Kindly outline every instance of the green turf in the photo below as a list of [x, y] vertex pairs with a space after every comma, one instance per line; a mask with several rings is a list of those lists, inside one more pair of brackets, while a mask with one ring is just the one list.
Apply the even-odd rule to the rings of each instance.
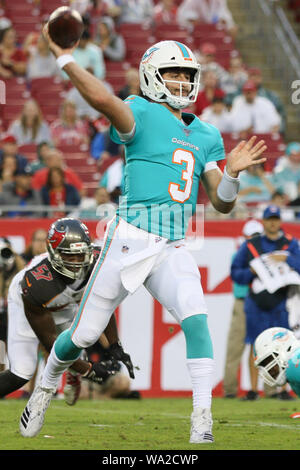
[[181, 399], [156, 399], [100, 401], [80, 400], [75, 406], [70, 407], [60, 400], [53, 400], [47, 412], [44, 425], [39, 436], [32, 438], [24, 438], [19, 434], [18, 427], [19, 418], [26, 402], [22, 400], [0, 400], [0, 450], [54, 450], [186, 450], [190, 449], [229, 450], [300, 450], [300, 419], [292, 419], [288, 416], [295, 411], [300, 411], [300, 400], [289, 402], [262, 398], [255, 402], [242, 402], [237, 399], [228, 399], [214, 398], [213, 403], [214, 433], [215, 443], [206, 445], [189, 445], [191, 399]]

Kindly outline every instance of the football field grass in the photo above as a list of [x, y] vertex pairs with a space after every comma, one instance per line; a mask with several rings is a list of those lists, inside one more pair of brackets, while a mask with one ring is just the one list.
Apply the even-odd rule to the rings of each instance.
[[300, 410], [300, 400], [289, 402], [262, 398], [254, 402], [242, 402], [238, 399], [213, 398], [214, 436], [216, 441], [212, 444], [200, 445], [189, 444], [191, 399], [182, 398], [176, 399], [163, 398], [157, 399], [95, 401], [89, 400], [81, 400], [73, 407], [67, 406], [63, 400], [53, 400], [46, 414], [44, 426], [40, 434], [34, 438], [23, 438], [18, 431], [19, 417], [26, 403], [24, 400], [0, 400], [0, 450], [197, 450], [300, 450], [300, 419], [290, 419], [290, 414]]

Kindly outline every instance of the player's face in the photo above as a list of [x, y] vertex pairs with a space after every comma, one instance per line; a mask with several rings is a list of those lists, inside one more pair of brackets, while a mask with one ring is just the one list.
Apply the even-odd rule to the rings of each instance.
[[[79, 271], [80, 267], [75, 264], [80, 263], [84, 262], [85, 256], [82, 252], [82, 254], [76, 253], [78, 254], [72, 253], [62, 253], [61, 256], [62, 260], [66, 262], [69, 270], [73, 272], [75, 272]], [[71, 265], [74, 264], [74, 266]]]
[[265, 219], [263, 220], [263, 224], [266, 235], [274, 235], [279, 232], [281, 224], [281, 219], [280, 219], [277, 217], [269, 217], [271, 218]]
[[[274, 380], [275, 379], [278, 377], [278, 376], [280, 372], [278, 364], [275, 364], [268, 372]], [[264, 359], [264, 360], [260, 362], [259, 366], [265, 367], [274, 359], [272, 358], [274, 357], [270, 356]]]
[[166, 83], [166, 86], [172, 95], [179, 96], [186, 96], [190, 93], [191, 87], [190, 83], [191, 79], [189, 71], [173, 69], [175, 71], [168, 71], [162, 74], [162, 77]]

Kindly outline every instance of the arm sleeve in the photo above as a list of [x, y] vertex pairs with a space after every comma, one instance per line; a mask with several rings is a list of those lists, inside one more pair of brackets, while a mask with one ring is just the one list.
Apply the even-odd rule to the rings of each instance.
[[250, 269], [248, 261], [248, 250], [246, 242], [244, 242], [239, 249], [234, 258], [231, 267], [231, 277], [233, 281], [239, 284], [243, 285], [247, 285], [251, 283], [255, 277], [255, 276]]

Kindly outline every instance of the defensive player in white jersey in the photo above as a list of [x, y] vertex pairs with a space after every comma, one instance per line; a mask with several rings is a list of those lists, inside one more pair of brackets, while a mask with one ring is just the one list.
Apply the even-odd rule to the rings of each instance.
[[41, 382], [36, 388], [27, 406], [28, 418], [26, 429], [20, 424], [21, 435], [31, 437], [37, 435], [43, 424], [45, 412], [50, 403], [52, 393], [61, 375], [68, 365], [78, 357], [82, 349], [92, 344], [105, 328], [114, 309], [142, 284], [174, 317], [181, 326], [185, 336], [187, 361], [193, 394], [193, 410], [191, 416], [191, 443], [213, 443], [211, 407], [213, 367], [213, 349], [207, 322], [207, 311], [203, 295], [198, 267], [183, 243], [188, 221], [196, 206], [198, 189], [201, 180], [214, 207], [222, 213], [228, 213], [233, 208], [239, 187], [239, 172], [256, 163], [262, 163], [266, 160], [262, 155], [266, 148], [263, 141], [256, 142], [256, 137], [238, 144], [227, 157], [227, 164], [223, 175], [216, 162], [225, 158], [224, 147], [219, 131], [214, 127], [200, 121], [195, 115], [181, 111], [196, 100], [200, 81], [200, 67], [192, 51], [184, 45], [175, 41], [163, 41], [148, 49], [140, 62], [140, 80], [142, 96], [130, 96], [124, 102], [109, 93], [103, 84], [75, 63], [71, 50], [63, 50], [51, 41], [46, 24], [44, 33], [58, 64], [68, 75], [73, 84], [87, 101], [110, 120], [112, 140], [125, 145], [125, 196], [116, 214], [107, 227], [102, 254], [94, 269], [84, 294], [75, 320], [71, 328], [60, 335], [51, 351]]
[[[9, 368], [0, 373], [0, 397], [4, 397], [26, 384], [33, 376], [37, 366], [39, 342], [49, 354], [51, 348], [58, 334], [70, 326], [75, 314], [92, 270], [100, 252], [99, 247], [93, 247], [87, 227], [80, 221], [73, 218], [62, 218], [54, 222], [50, 227], [46, 241], [48, 251], [36, 257], [18, 273], [13, 278], [8, 291], [8, 332], [7, 347], [9, 363]], [[72, 365], [72, 370], [67, 372], [67, 384], [64, 390], [67, 404], [73, 405], [79, 396], [81, 382], [79, 377], [83, 376], [98, 383], [102, 383], [111, 376], [111, 372], [102, 361], [91, 363], [79, 358]], [[113, 315], [108, 325], [106, 337], [113, 346], [113, 351], [119, 341], [115, 320]], [[107, 352], [111, 358], [110, 347]]]
[[299, 366], [300, 360], [300, 342], [292, 331], [284, 328], [274, 327], [265, 330], [256, 338], [253, 351], [254, 355], [254, 362], [264, 382], [272, 386], [282, 386], [288, 383], [296, 394], [300, 397], [300, 370]]

